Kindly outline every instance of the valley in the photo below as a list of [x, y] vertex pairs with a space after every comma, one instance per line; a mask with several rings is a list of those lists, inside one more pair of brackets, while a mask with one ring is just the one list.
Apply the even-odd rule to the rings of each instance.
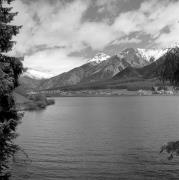
[[[48, 96], [103, 96], [126, 95], [138, 95], [145, 94], [143, 95], [161, 94], [152, 91], [154, 87], [160, 87], [161, 90], [165, 86], [170, 87], [170, 84], [166, 82], [164, 85], [160, 80], [159, 73], [161, 69], [167, 53], [173, 53], [173, 51], [179, 52], [179, 48], [177, 46], [175, 47], [162, 50], [149, 50], [128, 48], [124, 50], [119, 53], [112, 56], [107, 55], [103, 53], [99, 53], [93, 58], [89, 60], [84, 64], [69, 71], [48, 79], [46, 78], [36, 77], [29, 73], [25, 73], [20, 79], [21, 86], [15, 91], [22, 95], [28, 94], [32, 92], [41, 93], [45, 94]], [[171, 94], [177, 94], [175, 91]], [[143, 94], [139, 92], [144, 91]], [[166, 93], [160, 93], [165, 95]]]

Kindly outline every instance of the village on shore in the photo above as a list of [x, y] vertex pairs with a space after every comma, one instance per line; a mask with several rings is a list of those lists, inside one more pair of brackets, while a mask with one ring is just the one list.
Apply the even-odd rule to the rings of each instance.
[[66, 90], [56, 89], [50, 90], [32, 91], [28, 92], [28, 94], [32, 96], [38, 94], [42, 94], [48, 97], [73, 97], [77, 96], [78, 97], [82, 96], [83, 97], [88, 96], [86, 97], [99, 96], [151, 96], [156, 95], [154, 96], [160, 95], [167, 96], [179, 95], [179, 91], [178, 89], [173, 87], [174, 86], [166, 86], [165, 88], [157, 87], [158, 86], [154, 87], [150, 90], [141, 89], [139, 90], [134, 91], [130, 91], [126, 89], [95, 89], [77, 90]]

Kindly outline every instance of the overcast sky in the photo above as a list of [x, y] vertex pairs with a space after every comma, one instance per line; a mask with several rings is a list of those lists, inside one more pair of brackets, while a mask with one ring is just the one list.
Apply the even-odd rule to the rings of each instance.
[[24, 66], [49, 72], [56, 75], [71, 69], [84, 63], [97, 52], [108, 52], [114, 47], [119, 48], [119, 51], [125, 47], [164, 48], [175, 42], [179, 42], [179, 0], [17, 0], [12, 3], [13, 11], [18, 11], [19, 13], [13, 23], [17, 25], [23, 25], [19, 35], [14, 38], [17, 42], [13, 50], [14, 53], [25, 56]]

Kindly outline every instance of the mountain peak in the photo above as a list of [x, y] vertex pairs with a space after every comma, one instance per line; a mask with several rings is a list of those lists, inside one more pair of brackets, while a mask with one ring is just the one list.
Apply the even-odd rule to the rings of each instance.
[[95, 55], [94, 58], [93, 58], [87, 61], [89, 62], [87, 63], [92, 62], [101, 63], [101, 62], [106, 60], [110, 58], [110, 56], [104, 53], [99, 53]]
[[121, 53], [127, 53], [131, 52], [131, 53], [135, 52], [135, 49], [131, 47], [132, 48], [127, 48], [121, 51]]
[[149, 62], [151, 61], [152, 58], [154, 62], [155, 61], [165, 54], [168, 50], [169, 49], [144, 49], [138, 48], [137, 51], [138, 51], [138, 55], [142, 56], [144, 58]]

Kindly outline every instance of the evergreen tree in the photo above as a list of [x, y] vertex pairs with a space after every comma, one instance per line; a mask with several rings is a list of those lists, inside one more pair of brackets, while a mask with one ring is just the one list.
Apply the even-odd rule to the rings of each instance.
[[10, 51], [14, 43], [12, 40], [12, 36], [18, 34], [20, 27], [18, 26], [14, 26], [10, 24], [14, 17], [17, 13], [11, 13], [12, 8], [3, 5], [7, 4], [11, 4], [12, 0], [0, 0], [0, 179], [7, 179], [6, 171], [8, 168], [8, 161], [14, 154], [18, 150], [18, 146], [15, 145], [13, 141], [17, 136], [16, 131], [17, 124], [19, 123], [20, 117], [16, 109], [15, 104], [12, 93], [14, 89], [18, 86], [18, 78], [22, 71], [22, 64], [19, 58], [11, 57], [4, 54]]
[[[175, 48], [170, 49], [163, 58], [163, 62], [159, 69], [158, 70], [159, 76], [160, 78], [163, 82], [168, 81], [169, 81], [171, 85], [176, 86], [178, 86], [179, 84], [179, 47], [175, 47]], [[174, 156], [173, 156], [174, 154], [178, 156], [179, 154], [179, 141], [170, 141], [172, 142], [165, 143], [161, 148], [160, 154], [161, 153], [164, 151], [165, 151], [171, 155], [168, 156], [168, 160], [172, 160]]]
[[165, 81], [169, 81], [172, 85], [177, 86], [179, 83], [179, 47], [175, 47], [175, 48], [170, 49], [163, 58], [163, 62], [159, 69], [158, 70], [159, 75], [160, 79], [164, 82]]

